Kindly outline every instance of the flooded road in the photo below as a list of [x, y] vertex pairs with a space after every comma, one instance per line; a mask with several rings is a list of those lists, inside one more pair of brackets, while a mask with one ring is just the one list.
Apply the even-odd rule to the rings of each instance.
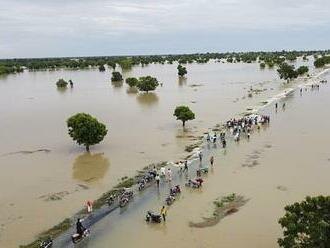
[[[124, 77], [149, 75], [157, 77], [163, 85], [154, 92], [147, 94], [136, 94], [124, 84], [110, 83], [111, 75], [109, 71], [102, 73], [96, 70], [26, 72], [22, 74], [12, 75], [0, 79], [0, 111], [1, 115], [0, 132], [0, 245], [9, 248], [33, 240], [33, 236], [57, 223], [65, 217], [70, 216], [83, 206], [88, 199], [94, 199], [117, 183], [121, 177], [133, 175], [135, 171], [152, 162], [175, 160], [185, 156], [184, 148], [208, 128], [245, 110], [247, 106], [254, 106], [283, 89], [278, 80], [275, 70], [260, 70], [258, 64], [225, 64], [211, 62], [207, 64], [192, 64], [187, 66], [188, 72], [187, 79], [178, 79], [176, 65], [151, 65], [144, 67], [135, 67], [131, 70], [123, 73]], [[75, 112], [88, 112], [107, 125], [109, 132], [104, 141], [91, 149], [91, 154], [84, 154], [84, 148], [76, 146], [67, 134], [66, 119]], [[196, 114], [196, 120], [187, 123], [187, 128], [184, 132], [180, 124], [173, 116], [174, 107], [181, 104], [189, 105]], [[56, 90], [55, 83], [59, 78], [72, 79], [74, 83], [74, 88], [61, 91]], [[184, 208], [189, 207], [189, 195], [187, 200], [177, 204], [171, 213], [175, 216], [175, 209], [185, 218]], [[210, 199], [210, 194], [201, 194], [199, 207], [206, 208]], [[264, 91], [258, 95], [249, 98], [246, 93], [251, 86]], [[240, 161], [241, 151], [231, 159], [229, 151], [225, 158], [232, 164]], [[216, 186], [224, 189], [226, 179], [220, 178], [221, 185]], [[130, 224], [123, 221], [122, 229]], [[195, 214], [200, 213], [201, 209], [195, 208]], [[174, 236], [167, 239], [176, 242]], [[254, 148], [252, 141], [247, 147]], [[158, 234], [163, 233], [164, 229], [160, 228]], [[121, 235], [116, 235], [118, 239], [125, 238]], [[244, 173], [259, 171], [252, 169]], [[229, 183], [233, 183], [231, 179], [226, 177]], [[233, 173], [228, 166], [228, 173]], [[240, 180], [248, 180], [243, 176]], [[21, 234], [17, 240], [17, 232]], [[33, 152], [40, 149], [47, 149], [41, 151]], [[212, 178], [208, 184], [212, 185]]]
[[[179, 199], [169, 208], [167, 222], [158, 225], [146, 224], [143, 219], [148, 208], [159, 212], [164, 200], [164, 190], [157, 192], [156, 186], [148, 191], [153, 191], [154, 197], [143, 200], [139, 199], [134, 202], [126, 210], [105, 218], [92, 229], [92, 235], [78, 247], [150, 247], [156, 245], [160, 247], [224, 247], [228, 248], [247, 247], [278, 247], [277, 240], [282, 233], [278, 220], [284, 213], [284, 206], [303, 199], [308, 195], [312, 196], [330, 194], [330, 153], [328, 146], [330, 134], [327, 130], [330, 124], [330, 112], [326, 106], [330, 106], [330, 85], [321, 85], [320, 90], [309, 88], [300, 95], [299, 91], [278, 103], [286, 103], [286, 108], [276, 112], [273, 105], [263, 110], [264, 114], [271, 115], [271, 122], [269, 127], [253, 132], [250, 141], [242, 139], [239, 144], [230, 143], [226, 150], [204, 147], [209, 154], [205, 159], [204, 165], [206, 166], [210, 155], [215, 155], [215, 163], [214, 168], [206, 178], [202, 189], [193, 191], [185, 188]], [[225, 218], [216, 226], [198, 229], [189, 227], [189, 221], [197, 221], [212, 214], [212, 202], [217, 198], [233, 193], [241, 194], [250, 200], [238, 212]], [[169, 187], [164, 181], [163, 185], [165, 189]], [[329, 73], [326, 79], [330, 80]]]

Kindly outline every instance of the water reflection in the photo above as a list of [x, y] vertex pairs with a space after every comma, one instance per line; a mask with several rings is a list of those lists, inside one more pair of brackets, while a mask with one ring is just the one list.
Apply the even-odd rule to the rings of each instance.
[[127, 93], [128, 94], [137, 94], [138, 93], [138, 89], [135, 87], [129, 87], [129, 89], [128, 87], [126, 91]]
[[179, 77], [178, 80], [178, 85], [181, 86], [188, 84], [187, 83], [187, 78], [185, 77]]
[[57, 87], [57, 91], [62, 94], [63, 94], [67, 91], [67, 87]]
[[112, 86], [115, 88], [119, 88], [123, 86], [123, 80], [119, 81], [111, 81]]
[[99, 180], [103, 178], [105, 175], [110, 165], [110, 163], [108, 159], [104, 157], [104, 154], [102, 153], [93, 154], [89, 153], [84, 153], [76, 158], [73, 165], [73, 178], [80, 181], [87, 182], [94, 182]]
[[152, 92], [150, 93], [142, 93], [137, 96], [137, 100], [139, 104], [147, 106], [151, 106], [157, 103], [159, 100], [158, 95]]

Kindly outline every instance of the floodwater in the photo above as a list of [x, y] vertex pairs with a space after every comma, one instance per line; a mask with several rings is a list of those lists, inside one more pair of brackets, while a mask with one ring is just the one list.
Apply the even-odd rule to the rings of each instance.
[[[188, 74], [187, 79], [178, 79], [176, 65], [151, 65], [144, 67], [135, 67], [131, 70], [123, 72], [124, 77], [149, 75], [157, 77], [162, 84], [155, 92], [147, 94], [137, 94], [125, 84], [110, 82], [111, 75], [109, 71], [102, 73], [97, 70], [53, 71], [25, 72], [21, 74], [7, 76], [0, 79], [0, 203], [0, 246], [10, 248], [33, 240], [33, 236], [48, 228], [82, 208], [88, 199], [94, 199], [117, 183], [121, 177], [133, 175], [135, 171], [152, 162], [175, 160], [185, 157], [184, 149], [187, 144], [195, 142], [195, 138], [211, 127], [237, 114], [244, 112], [247, 107], [257, 105], [269, 97], [283, 90], [275, 70], [260, 70], [258, 64], [227, 64], [211, 62], [207, 64], [192, 64], [187, 66]], [[109, 132], [102, 143], [93, 147], [90, 154], [84, 154], [84, 148], [75, 144], [67, 134], [66, 119], [77, 112], [88, 112], [107, 125]], [[182, 104], [189, 105], [196, 114], [196, 120], [187, 123], [187, 129], [182, 129], [181, 124], [173, 116], [174, 107]], [[75, 88], [62, 91], [56, 89], [55, 83], [59, 78], [72, 79]], [[237, 163], [244, 152], [240, 152], [231, 158], [229, 151], [226, 159], [246, 173], [260, 173], [260, 169], [241, 169]], [[175, 217], [175, 210], [182, 214], [182, 220], [189, 217], [184, 211], [193, 201], [179, 201], [171, 213]], [[228, 175], [226, 180], [220, 176], [210, 180], [209, 185], [221, 183], [215, 187], [225, 190], [225, 181], [238, 187]], [[247, 91], [252, 86], [256, 89], [266, 89], [261, 93], [251, 98], [247, 98]], [[211, 194], [200, 194], [200, 207], [207, 207]], [[175, 239], [176, 232], [167, 238], [175, 243], [183, 239]], [[160, 228], [158, 234], [164, 233], [170, 226], [171, 220], [166, 228]], [[238, 174], [238, 182], [249, 179]], [[176, 222], [177, 228], [185, 226], [182, 221]], [[39, 149], [50, 149], [49, 153], [42, 151], [30, 153]], [[125, 239], [124, 235], [118, 235], [117, 239]], [[247, 147], [255, 148], [252, 141]], [[193, 211], [197, 214], [199, 210], [197, 206]], [[256, 194], [259, 189], [250, 189]], [[127, 227], [124, 220], [121, 228]], [[233, 167], [228, 167], [228, 172], [232, 171]], [[269, 182], [269, 178], [259, 180]], [[186, 233], [184, 243], [189, 238]], [[213, 191], [214, 195], [223, 192]], [[250, 203], [244, 209], [249, 210]]]
[[[254, 132], [249, 141], [243, 139], [238, 144], [230, 143], [226, 150], [205, 147], [208, 156], [204, 157], [203, 165], [207, 166], [209, 156], [215, 156], [215, 163], [214, 168], [205, 179], [202, 190], [192, 190], [184, 189], [179, 199], [169, 208], [166, 224], [146, 224], [143, 219], [147, 210], [151, 209], [158, 212], [163, 204], [164, 198], [163, 192], [157, 193], [156, 186], [153, 190], [154, 198], [147, 200], [138, 199], [129, 208], [114, 216], [109, 216], [105, 218], [92, 228], [92, 235], [79, 246], [96, 248], [111, 247], [147, 247], [151, 246], [164, 247], [200, 248], [213, 247], [238, 248], [249, 247], [259, 248], [268, 247], [278, 247], [277, 240], [282, 233], [278, 220], [284, 213], [284, 206], [302, 200], [308, 195], [313, 196], [330, 194], [330, 152], [328, 148], [330, 119], [329, 105], [330, 85], [321, 85], [320, 90], [313, 90], [309, 88], [300, 95], [299, 91], [281, 101], [286, 103], [286, 109], [281, 108], [276, 112], [273, 105], [263, 109], [262, 113], [272, 116], [270, 126]], [[226, 217], [216, 226], [203, 228], [192, 228], [188, 226], [189, 221], [197, 221], [212, 214], [212, 202], [217, 198], [232, 193], [241, 195], [250, 200], [238, 212]], [[256, 161], [253, 166], [247, 166], [252, 161]], [[164, 182], [165, 188], [170, 187]]]

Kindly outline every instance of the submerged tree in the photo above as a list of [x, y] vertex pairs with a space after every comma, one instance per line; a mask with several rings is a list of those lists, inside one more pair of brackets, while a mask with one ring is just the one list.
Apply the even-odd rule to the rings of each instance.
[[114, 71], [116, 72], [112, 72], [112, 76], [111, 81], [115, 82], [118, 81], [122, 81], [123, 79], [123, 78], [120, 72]]
[[148, 93], [150, 91], [152, 91], [156, 89], [159, 84], [157, 78], [149, 76], [144, 76], [146, 77], [140, 77], [139, 80], [138, 84], [136, 85], [137, 87], [140, 91], [144, 91]]
[[186, 67], [185, 67], [180, 64], [179, 64], [177, 68], [178, 70], [178, 75], [182, 77], [183, 76], [187, 74], [187, 70]]
[[325, 248], [330, 247], [330, 196], [318, 196], [316, 197], [307, 197], [304, 201], [290, 205], [285, 207], [285, 215], [279, 221], [280, 225], [284, 228], [283, 237], [277, 240], [280, 247], [289, 248]]
[[99, 70], [100, 72], [104, 72], [106, 69], [104, 65], [103, 64], [99, 66]]
[[134, 87], [138, 85], [137, 84], [139, 83], [139, 80], [138, 79], [134, 77], [129, 77], [131, 78], [126, 78], [125, 83], [126, 81], [126, 85], [127, 83], [130, 87]]
[[182, 121], [183, 127], [185, 127], [185, 122], [191, 120], [195, 119], [195, 115], [190, 109], [188, 106], [177, 106], [174, 112], [174, 115], [177, 119]]
[[97, 119], [88, 114], [84, 113], [79, 113], [70, 117], [67, 121], [68, 132], [71, 137], [75, 141], [80, 145], [84, 145], [87, 151], [89, 151], [90, 146], [100, 143], [106, 135], [108, 130], [104, 124], [99, 122]]
[[66, 88], [68, 84], [68, 82], [63, 79], [59, 79], [56, 83], [57, 87], [60, 88]]
[[309, 70], [307, 66], [300, 66], [296, 71], [298, 76], [306, 74]]
[[298, 76], [296, 71], [295, 70], [294, 66], [290, 65], [286, 63], [282, 63], [277, 71], [278, 72], [281, 79], [289, 80], [297, 77]]

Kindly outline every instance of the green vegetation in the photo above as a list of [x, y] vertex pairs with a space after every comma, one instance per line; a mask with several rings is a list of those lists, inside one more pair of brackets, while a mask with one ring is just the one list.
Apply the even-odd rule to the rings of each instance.
[[185, 67], [180, 64], [179, 64], [177, 68], [178, 70], [178, 75], [182, 77], [187, 74], [187, 70], [186, 67]]
[[[212, 60], [220, 61], [221, 60], [226, 60], [229, 62], [237, 62], [250, 63], [259, 61], [264, 63], [271, 68], [275, 65], [279, 65], [285, 61], [294, 61], [297, 57], [308, 56], [315, 56], [316, 58], [327, 55], [330, 52], [326, 50], [324, 51], [298, 51], [256, 52], [238, 52], [216, 53], [203, 53], [172, 55], [159, 55], [137, 56], [112, 56], [92, 57], [58, 58], [45, 58], [23, 59], [4, 59], [0, 60], [0, 74], [14, 73], [21, 71], [21, 67], [25, 67], [30, 70], [61, 69], [59, 68], [76, 69], [83, 69], [97, 67], [97, 68], [102, 65], [107, 65], [114, 70], [116, 69], [116, 65], [118, 65], [123, 69], [129, 69], [135, 65], [142, 65], [142, 66], [154, 63], [163, 64], [167, 63], [172, 65], [175, 61], [183, 65], [193, 63], [206, 63]], [[315, 66], [321, 66], [325, 65], [321, 59]]]
[[130, 87], [134, 87], [138, 85], [137, 84], [139, 83], [139, 80], [138, 79], [134, 77], [129, 77], [131, 78], [128, 78], [124, 81], [126, 81], [126, 85], [127, 83]]
[[284, 230], [283, 237], [278, 240], [279, 247], [290, 248], [325, 248], [329, 247], [330, 241], [330, 196], [319, 196], [315, 197], [307, 197], [304, 201], [290, 205], [285, 207], [285, 215], [278, 221]]
[[104, 65], [100, 65], [99, 68], [98, 68], [100, 72], [104, 72], [106, 69]]
[[263, 62], [260, 63], [260, 68], [263, 69], [266, 67], [266, 64]]
[[174, 115], [177, 119], [182, 121], [183, 127], [185, 127], [185, 122], [191, 120], [195, 119], [195, 115], [190, 109], [188, 106], [177, 106], [174, 112]]
[[68, 82], [63, 79], [59, 79], [56, 83], [57, 87], [60, 88], [66, 88], [68, 84]]
[[329, 56], [325, 56], [318, 58], [316, 58], [315, 62], [314, 60], [314, 65], [316, 68], [320, 68], [326, 66], [324, 65], [330, 64], [330, 54]]
[[243, 196], [232, 193], [231, 195], [225, 196], [220, 199], [216, 199], [213, 203], [214, 205], [214, 209], [213, 213], [211, 217], [203, 217], [203, 221], [199, 222], [189, 222], [189, 226], [191, 227], [200, 228], [210, 227], [215, 225], [219, 223], [225, 217], [237, 212], [238, 211], [240, 207], [244, 206], [248, 201], [248, 199], [245, 199]]
[[281, 79], [290, 80], [297, 77], [298, 76], [295, 70], [295, 67], [286, 63], [282, 63], [277, 71]]
[[89, 152], [89, 147], [99, 143], [103, 140], [106, 135], [108, 131], [106, 127], [103, 123], [98, 122], [98, 120], [90, 115], [85, 113], [79, 113], [70, 117], [67, 121], [67, 123], [69, 134], [73, 139], [75, 141], [80, 145], [84, 145]]
[[123, 79], [123, 78], [120, 72], [114, 71], [113, 73], [112, 71], [112, 76], [111, 81], [114, 82], [122, 81]]
[[138, 84], [136, 85], [137, 87], [140, 91], [144, 91], [148, 93], [150, 91], [152, 91], [156, 89], [159, 84], [157, 78], [155, 78], [150, 76], [146, 76], [144, 77], [140, 77], [139, 80]]
[[4, 75], [8, 74], [17, 73], [23, 72], [23, 68], [22, 68], [19, 66], [13, 66], [1, 65], [0, 63], [0, 75]]
[[296, 71], [299, 76], [302, 75], [306, 74], [306, 72], [307, 74], [309, 70], [307, 66], [300, 66]]

